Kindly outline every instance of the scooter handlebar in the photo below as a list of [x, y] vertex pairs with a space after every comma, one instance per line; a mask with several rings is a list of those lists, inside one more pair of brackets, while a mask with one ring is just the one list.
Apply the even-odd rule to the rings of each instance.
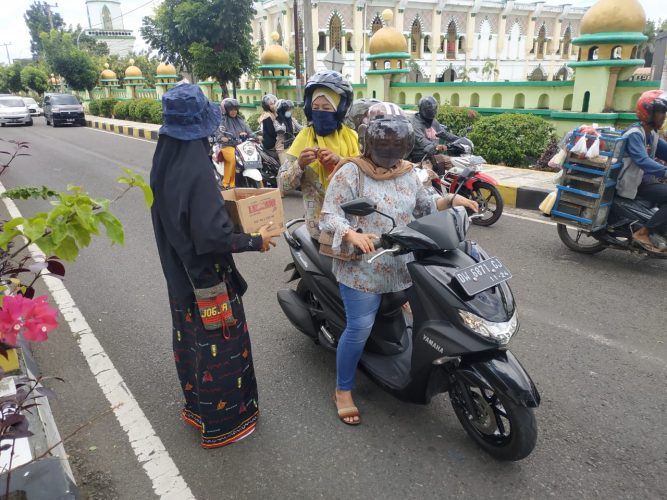
[[[380, 239], [376, 239], [372, 241], [373, 247], [377, 250], [383, 248], [383, 240], [381, 237]], [[355, 255], [364, 255], [364, 253], [357, 247], [356, 246], [354, 251]]]

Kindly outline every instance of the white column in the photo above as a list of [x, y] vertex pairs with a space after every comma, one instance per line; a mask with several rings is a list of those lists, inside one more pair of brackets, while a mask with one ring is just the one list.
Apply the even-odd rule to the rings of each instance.
[[440, 10], [439, 12], [436, 5], [433, 10], [432, 19], [433, 17], [430, 40], [431, 56], [431, 74], [430, 81], [435, 83], [437, 76], [437, 51], [440, 44], [442, 15]]

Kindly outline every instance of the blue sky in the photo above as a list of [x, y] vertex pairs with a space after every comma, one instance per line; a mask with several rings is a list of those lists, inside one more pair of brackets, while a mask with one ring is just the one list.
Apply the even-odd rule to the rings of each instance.
[[[32, 3], [32, 0], [0, 0], [2, 4], [2, 15], [0, 15], [0, 43], [12, 43], [8, 48], [11, 58], [27, 58], [31, 56], [29, 33], [23, 19], [23, 14]], [[138, 39], [134, 48], [138, 50], [145, 47], [138, 33], [143, 17], [152, 13], [154, 8], [163, 0], [121, 0], [121, 7], [124, 14], [125, 28], [134, 30]], [[87, 28], [85, 0], [48, 0], [52, 4], [59, 4], [53, 10], [61, 14], [66, 23], [75, 25], [80, 24]], [[650, 19], [667, 18], [666, 0], [640, 0]], [[548, 4], [579, 3], [588, 3], [592, 0], [547, 0]], [[0, 48], [0, 62], [6, 63], [6, 52]]]

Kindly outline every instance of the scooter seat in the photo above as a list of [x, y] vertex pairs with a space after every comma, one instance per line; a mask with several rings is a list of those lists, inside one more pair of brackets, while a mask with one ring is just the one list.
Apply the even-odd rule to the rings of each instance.
[[306, 225], [302, 225], [295, 230], [292, 236], [300, 243], [301, 247], [310, 260], [315, 263], [320, 271], [321, 271], [332, 280], [335, 281], [332, 271], [333, 258], [320, 254], [319, 249], [319, 243], [311, 237], [307, 229]]

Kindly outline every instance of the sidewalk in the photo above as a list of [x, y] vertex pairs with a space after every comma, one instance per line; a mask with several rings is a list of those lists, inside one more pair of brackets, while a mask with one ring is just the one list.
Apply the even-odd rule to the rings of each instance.
[[[491, 165], [484, 165], [483, 171], [488, 174], [499, 182], [498, 188], [503, 198], [506, 207], [536, 210], [547, 194], [555, 189], [551, 181], [555, 173]], [[124, 135], [157, 141], [160, 125], [142, 123], [85, 115], [88, 126]]]

